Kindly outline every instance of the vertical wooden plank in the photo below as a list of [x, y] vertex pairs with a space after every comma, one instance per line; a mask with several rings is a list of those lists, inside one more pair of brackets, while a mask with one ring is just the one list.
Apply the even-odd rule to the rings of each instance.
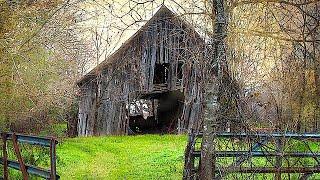
[[3, 174], [4, 172], [3, 176], [4, 180], [8, 180], [8, 163], [7, 148], [7, 134], [5, 133], [0, 134], [2, 135], [3, 145]]
[[126, 115], [125, 119], [126, 117], [125, 126], [125, 134], [128, 135], [129, 133], [130, 118], [130, 93], [128, 93], [127, 96], [127, 104]]
[[151, 48], [152, 46], [151, 53], [151, 57], [150, 68], [149, 91], [152, 91], [153, 89], [153, 83], [155, 68], [157, 57], [157, 46], [158, 46], [156, 42], [157, 38], [157, 28], [156, 24], [152, 26], [152, 36], [150, 37], [150, 41], [152, 41], [152, 43]]
[[158, 100], [157, 99], [153, 99], [153, 112], [156, 123], [159, 124], [158, 113]]
[[[163, 40], [164, 42], [163, 32], [160, 32], [160, 38], [159, 36], [160, 44], [160, 50], [159, 54], [160, 52], [159, 56], [160, 60], [159, 61], [161, 65], [164, 61], [163, 50], [164, 52], [164, 47]], [[160, 29], [163, 30], [164, 29], [161, 25]]]
[[25, 165], [24, 161], [21, 155], [21, 154], [17, 141], [17, 137], [15, 133], [13, 133], [12, 136], [13, 145], [15, 153], [19, 163], [21, 172], [22, 172], [23, 178], [24, 180], [28, 180], [28, 175]]
[[196, 179], [194, 169], [195, 171], [194, 162], [194, 154], [193, 156], [195, 141], [195, 135], [192, 129], [191, 132], [188, 137], [188, 143], [186, 147], [185, 154], [185, 161], [184, 166], [183, 179], [186, 180]]

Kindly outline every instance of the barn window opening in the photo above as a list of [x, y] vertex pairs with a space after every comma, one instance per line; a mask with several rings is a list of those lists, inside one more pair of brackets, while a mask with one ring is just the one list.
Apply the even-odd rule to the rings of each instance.
[[161, 64], [157, 63], [155, 64], [154, 77], [154, 84], [164, 84], [168, 82], [169, 74], [169, 70], [170, 64], [168, 63], [163, 63]]
[[182, 80], [183, 78], [183, 62], [181, 61], [178, 62], [177, 73], [177, 78], [178, 80]]

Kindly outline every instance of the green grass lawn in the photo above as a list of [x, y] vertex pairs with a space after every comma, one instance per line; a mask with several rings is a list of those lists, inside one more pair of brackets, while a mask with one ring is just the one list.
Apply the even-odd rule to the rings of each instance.
[[99, 137], [77, 138], [63, 140], [57, 149], [58, 161], [58, 172], [62, 179], [182, 179], [184, 152], [187, 140], [185, 135], [140, 135], [138, 136], [113, 136]]
[[[58, 173], [62, 179], [105, 179], [109, 180], [118, 179], [182, 179], [182, 175], [184, 160], [184, 151], [187, 141], [187, 135], [141, 135], [137, 136], [115, 136], [95, 137], [67, 138], [59, 141], [57, 149], [57, 165]], [[49, 169], [49, 163], [48, 148], [44, 149], [40, 148], [29, 148], [23, 145], [21, 149], [26, 163], [35, 165]], [[224, 139], [220, 139], [216, 145], [224, 150], [245, 150], [250, 147], [250, 143], [228, 141]], [[252, 164], [255, 167], [273, 167], [274, 159], [259, 158], [249, 158], [249, 160], [242, 164], [242, 167], [251, 167]], [[234, 173], [226, 176], [225, 179], [257, 179], [261, 180], [274, 178], [274, 174], [240, 174]], [[305, 158], [301, 161], [296, 158], [292, 158], [288, 161], [283, 161], [284, 168], [293, 166], [300, 167], [308, 166], [311, 167], [317, 164], [312, 158]], [[298, 150], [302, 152], [307, 152], [304, 145], [299, 142], [291, 139], [284, 147], [285, 151], [292, 152]], [[219, 158], [217, 161], [217, 167], [228, 167], [236, 158]], [[21, 172], [10, 169], [10, 174], [11, 179], [21, 179]], [[319, 142], [309, 142], [310, 148], [315, 152], [319, 152]], [[320, 174], [315, 174], [308, 179], [320, 179]], [[299, 174], [292, 174], [289, 179], [298, 179]], [[9, 158], [15, 157], [10, 145]], [[272, 142], [268, 144], [268, 148], [274, 149]], [[283, 179], [288, 179], [287, 174], [283, 174]], [[40, 179], [33, 176], [30, 179]]]

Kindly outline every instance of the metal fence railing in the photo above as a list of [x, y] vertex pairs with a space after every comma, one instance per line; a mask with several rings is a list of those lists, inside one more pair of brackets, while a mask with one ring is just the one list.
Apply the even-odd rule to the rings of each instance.
[[[58, 142], [56, 139], [43, 137], [31, 136], [23, 135], [19, 134], [2, 132], [1, 134], [3, 143], [2, 152], [3, 150], [2, 156], [0, 159], [0, 163], [3, 167], [3, 179], [5, 180], [9, 179], [8, 174], [8, 168], [12, 168], [21, 171], [23, 179], [26, 180], [28, 179], [29, 175], [35, 175], [42, 178], [48, 179], [55, 180], [60, 178], [56, 171], [56, 146]], [[21, 154], [21, 150], [19, 144], [19, 143], [26, 144], [48, 148], [50, 149], [50, 169], [45, 169], [26, 164]], [[9, 159], [8, 154], [8, 148], [7, 146], [9, 141], [12, 141], [13, 148], [17, 161]]]
[[[253, 178], [268, 179], [272, 178], [277, 179], [297, 179], [320, 178], [320, 134], [313, 134], [307, 133], [303, 134], [291, 133], [216, 133], [214, 141], [214, 151], [213, 156], [215, 179], [251, 179]], [[189, 135], [189, 140], [185, 156], [184, 179], [196, 179], [200, 177], [201, 169], [201, 142], [202, 134], [193, 134], [195, 133]], [[200, 142], [200, 146], [196, 144]]]

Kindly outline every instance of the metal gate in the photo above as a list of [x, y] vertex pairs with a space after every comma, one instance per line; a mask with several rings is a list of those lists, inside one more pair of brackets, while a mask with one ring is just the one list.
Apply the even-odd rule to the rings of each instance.
[[[311, 177], [314, 179], [320, 179], [320, 165], [320, 134], [272, 133], [219, 133], [215, 135], [214, 146], [213, 161], [214, 165], [215, 179], [302, 179], [307, 179]], [[201, 172], [199, 168], [201, 163], [201, 150], [200, 152], [202, 133], [198, 134], [190, 133], [189, 140], [186, 151], [185, 158], [184, 179], [198, 179]]]
[[[1, 159], [0, 157], [0, 162], [3, 166], [3, 179], [8, 180], [8, 168], [12, 168], [21, 171], [23, 179], [26, 180], [28, 179], [29, 174], [48, 179], [54, 180], [59, 179], [59, 175], [57, 175], [56, 170], [56, 148], [57, 140], [53, 138], [48, 138], [24, 135], [12, 133], [6, 133], [1, 133], [3, 144], [2, 148], [3, 152]], [[29, 145], [39, 146], [47, 148], [50, 148], [50, 169], [45, 169], [26, 164], [25, 163], [23, 158], [21, 154], [21, 150], [18, 143], [31, 144]], [[9, 141], [12, 141], [13, 149], [16, 157], [18, 161], [8, 159], [8, 149], [7, 145]]]

